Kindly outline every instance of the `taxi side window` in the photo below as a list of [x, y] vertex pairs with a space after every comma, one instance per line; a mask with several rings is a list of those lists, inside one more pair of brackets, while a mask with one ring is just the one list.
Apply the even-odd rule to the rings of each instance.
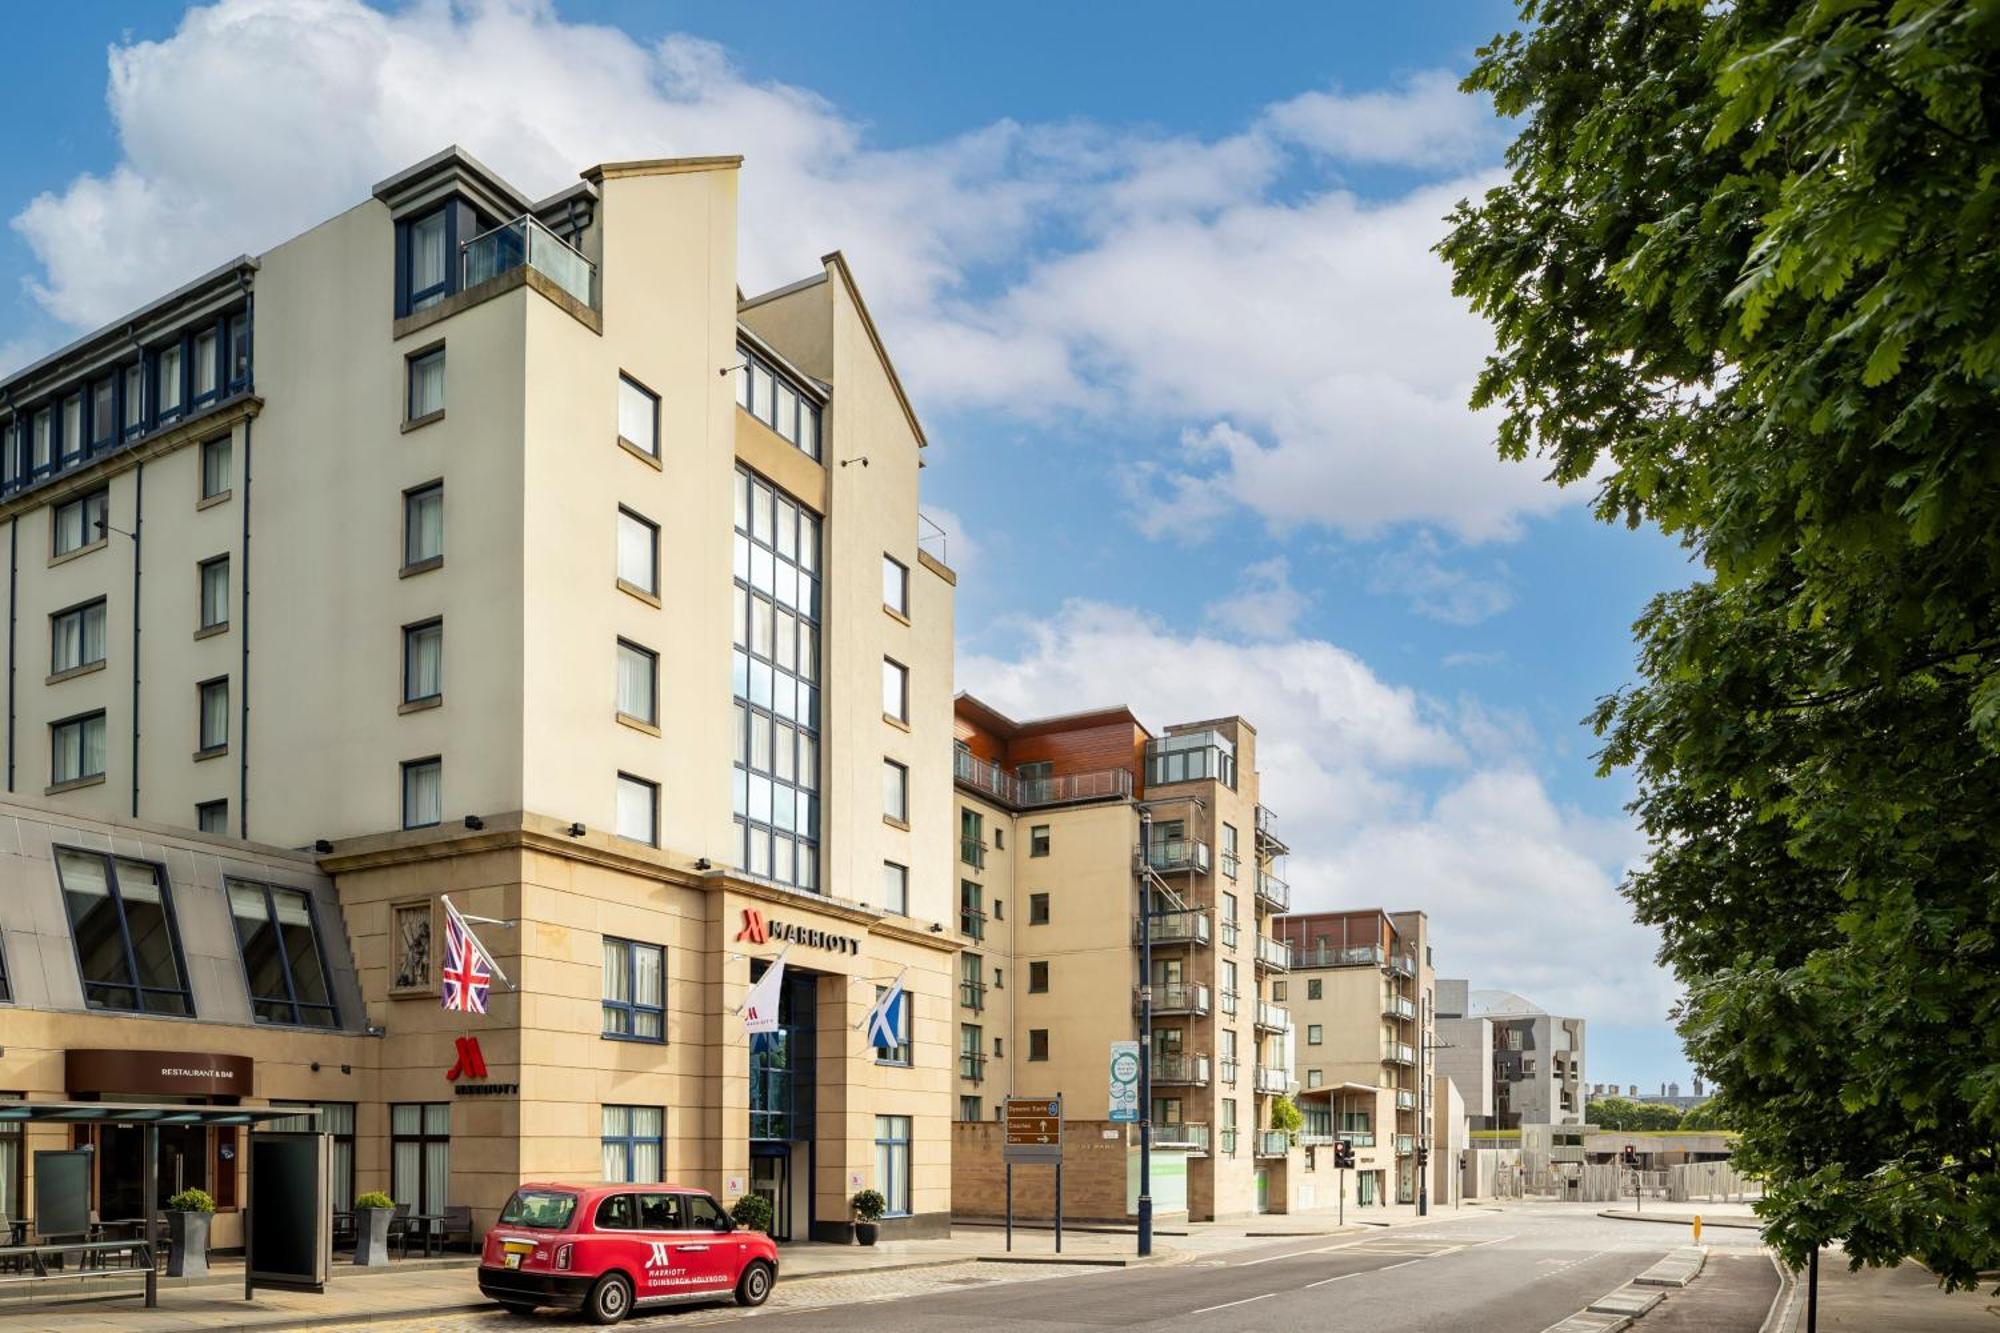
[[689, 1195], [686, 1199], [689, 1217], [688, 1228], [696, 1230], [723, 1231], [730, 1229], [729, 1224], [720, 1208], [713, 1199], [702, 1195]]
[[643, 1228], [649, 1230], [678, 1230], [683, 1228], [679, 1196], [667, 1194], [648, 1194], [640, 1197], [640, 1223]]
[[636, 1229], [639, 1224], [636, 1196], [629, 1194], [619, 1194], [606, 1197], [600, 1202], [595, 1215], [595, 1225], [599, 1228], [624, 1229]]

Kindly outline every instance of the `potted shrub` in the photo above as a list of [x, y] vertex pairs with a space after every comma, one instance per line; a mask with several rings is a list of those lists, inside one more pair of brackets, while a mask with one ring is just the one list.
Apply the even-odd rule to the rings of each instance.
[[879, 1222], [886, 1209], [886, 1200], [877, 1190], [863, 1189], [852, 1197], [851, 1202], [856, 1238], [859, 1244], [873, 1247], [879, 1236]]
[[738, 1227], [746, 1230], [769, 1234], [773, 1219], [773, 1210], [770, 1201], [761, 1194], [752, 1193], [741, 1196], [731, 1209], [731, 1217]]
[[184, 1189], [167, 1200], [170, 1242], [169, 1277], [201, 1277], [207, 1274], [206, 1258], [209, 1245], [210, 1220], [216, 1206], [212, 1196], [200, 1189]]
[[359, 1196], [354, 1203], [356, 1222], [354, 1264], [358, 1266], [387, 1266], [389, 1262], [388, 1233], [396, 1206], [390, 1196], [380, 1191], [370, 1191]]

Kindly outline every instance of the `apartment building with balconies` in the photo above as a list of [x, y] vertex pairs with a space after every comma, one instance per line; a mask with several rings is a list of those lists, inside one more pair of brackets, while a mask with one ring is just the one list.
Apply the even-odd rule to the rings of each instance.
[[1274, 933], [1290, 950], [1290, 972], [1281, 985], [1291, 1013], [1300, 1085], [1298, 1100], [1305, 1122], [1302, 1143], [1319, 1149], [1343, 1138], [1355, 1148], [1356, 1168], [1346, 1185], [1348, 1202], [1358, 1206], [1415, 1201], [1419, 1162], [1438, 1089], [1430, 1081], [1435, 1072], [1434, 981], [1427, 916], [1422, 911], [1391, 912], [1370, 910], [1285, 915], [1274, 922]]
[[[919, 537], [918, 478], [926, 438], [845, 260], [829, 253], [797, 283], [746, 297], [737, 284], [737, 157], [601, 163], [539, 200], [455, 147], [389, 176], [347, 210], [257, 256], [240, 256], [0, 381], [0, 596], [5, 603], [4, 791], [44, 812], [53, 845], [0, 863], [0, 975], [11, 983], [0, 1087], [44, 1098], [162, 1090], [63, 1082], [63, 1049], [116, 1047], [258, 1058], [232, 1095], [324, 1101], [352, 1136], [359, 1188], [382, 1185], [423, 1213], [464, 1204], [483, 1225], [522, 1176], [596, 1178], [610, 1167], [771, 1198], [781, 1236], [846, 1235], [853, 1181], [881, 1189], [901, 1230], [940, 1226], [948, 1208], [958, 860], [950, 762], [954, 574]], [[358, 977], [356, 994], [256, 994], [257, 1026], [368, 1032], [337, 1061], [250, 1029], [244, 979], [218, 969], [261, 913]], [[467, 1100], [442, 1061], [468, 1022], [438, 1005], [446, 889], [473, 915], [508, 978], [474, 1022], [493, 1092]], [[270, 847], [301, 849], [335, 892], [307, 903], [247, 870], [235, 927], [189, 857], [289, 867]], [[786, 949], [788, 977], [776, 1039], [752, 1052], [736, 1013], [750, 984]], [[908, 1040], [883, 1051], [848, 1040], [885, 976], [905, 979]], [[307, 985], [243, 946], [250, 987]]]
[[[1187, 1154], [1187, 1211], [1196, 1218], [1245, 1214], [1297, 1201], [1301, 1157], [1287, 1135], [1270, 1130], [1270, 1103], [1296, 1086], [1287, 1056], [1288, 1015], [1272, 989], [1289, 973], [1289, 951], [1270, 924], [1290, 900], [1282, 872], [1287, 849], [1260, 797], [1255, 728], [1238, 716], [1174, 725], [1155, 732], [1122, 706], [1021, 722], [965, 694], [955, 710], [961, 955], [959, 1119], [991, 1119], [1006, 1096], [1062, 1093], [1071, 1120], [1102, 1120], [1107, 1110], [1109, 1044], [1139, 1038], [1142, 998], [1151, 994], [1151, 1114], [1154, 1142]], [[1142, 932], [1150, 937], [1151, 975], [1141, 973]]]
[[1472, 988], [1466, 980], [1446, 979], [1438, 982], [1438, 1030], [1449, 1048], [1441, 1058], [1459, 1081], [1474, 1128], [1516, 1129], [1526, 1125], [1586, 1123], [1586, 1019], [1553, 1015], [1527, 998], [1506, 990]]

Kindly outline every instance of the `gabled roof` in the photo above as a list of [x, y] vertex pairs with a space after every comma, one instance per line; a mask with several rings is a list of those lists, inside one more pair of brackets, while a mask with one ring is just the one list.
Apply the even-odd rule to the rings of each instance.
[[852, 296], [856, 310], [920, 448], [928, 447], [926, 435], [882, 341], [861, 293], [841, 252], [837, 250], [822, 257], [823, 264], [838, 272], [843, 284]]

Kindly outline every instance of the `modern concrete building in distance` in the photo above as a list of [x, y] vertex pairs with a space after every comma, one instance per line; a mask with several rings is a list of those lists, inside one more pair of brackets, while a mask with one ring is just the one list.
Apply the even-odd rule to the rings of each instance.
[[1274, 933], [1288, 945], [1293, 967], [1283, 984], [1294, 1027], [1306, 1143], [1323, 1144], [1342, 1137], [1355, 1146], [1356, 1168], [1347, 1184], [1348, 1202], [1358, 1206], [1414, 1201], [1417, 1197], [1419, 1149], [1426, 1148], [1440, 1099], [1433, 1080], [1433, 977], [1427, 919], [1423, 911], [1391, 912], [1371, 910], [1287, 915], [1274, 921]]
[[[1155, 734], [1123, 707], [1017, 722], [972, 697], [959, 696], [956, 712], [959, 926], [963, 941], [957, 1015], [958, 1113], [963, 1123], [993, 1118], [1005, 1097], [1062, 1094], [1071, 1122], [1104, 1121], [1108, 1109], [1110, 1044], [1137, 1038], [1140, 986], [1150, 983], [1153, 1012], [1151, 1117], [1157, 1144], [1155, 1194], [1159, 1212], [1178, 1212], [1175, 1177], [1185, 1163], [1184, 1209], [1196, 1220], [1333, 1202], [1329, 1156], [1322, 1192], [1306, 1174], [1306, 1157], [1270, 1124], [1270, 1102], [1295, 1087], [1284, 1040], [1291, 1018], [1271, 994], [1290, 969], [1289, 951], [1269, 924], [1290, 902], [1280, 869], [1287, 850], [1260, 798], [1256, 730], [1240, 716], [1177, 724]], [[962, 1214], [998, 1214], [1001, 1204], [992, 1133], [964, 1124], [956, 1140], [954, 1208]], [[1151, 930], [1152, 972], [1142, 976], [1138, 931]], [[1125, 1198], [1092, 1209], [1124, 1214]], [[1139, 923], [1144, 902], [1153, 908], [1149, 928]], [[1142, 815], [1150, 818], [1150, 840], [1141, 844]]]
[[1525, 1125], [1585, 1123], [1585, 1019], [1554, 1016], [1514, 992], [1472, 989], [1467, 981], [1446, 979], [1437, 983], [1439, 1040], [1447, 1047], [1440, 1052], [1439, 1068], [1458, 1084], [1474, 1128], [1513, 1129]]
[[[451, 148], [385, 180], [349, 210], [259, 256], [242, 256], [0, 382], [0, 549], [8, 563], [4, 788], [65, 848], [2, 863], [0, 946], [34, 1022], [7, 1014], [0, 1089], [41, 1099], [162, 1093], [164, 1088], [64, 1084], [65, 1049], [114, 1047], [256, 1058], [231, 1095], [323, 1104], [353, 1143], [345, 1194], [382, 1186], [423, 1212], [465, 1204], [483, 1226], [521, 1177], [671, 1179], [774, 1200], [780, 1236], [845, 1235], [854, 1190], [880, 1188], [900, 1229], [940, 1228], [948, 1211], [957, 904], [950, 762], [954, 574], [919, 543], [918, 478], [925, 438], [845, 262], [835, 253], [802, 281], [746, 300], [737, 287], [737, 158], [606, 163], [540, 201]], [[486, 1015], [440, 1010], [444, 892], [471, 914], [518, 992], [497, 985]], [[753, 1057], [736, 1012], [752, 979], [789, 946], [780, 1039]], [[878, 1054], [854, 1031], [883, 984], [900, 975], [912, 998], [906, 1043]], [[217, 879], [272, 861], [254, 846], [310, 849], [314, 863], [240, 872], [245, 884], [314, 885], [308, 899], [221, 895]], [[261, 970], [249, 953], [254, 926], [300, 944], [294, 967]], [[486, 1077], [450, 1075], [463, 1036], [481, 1043]], [[169, 829], [209, 842], [183, 856]]]

